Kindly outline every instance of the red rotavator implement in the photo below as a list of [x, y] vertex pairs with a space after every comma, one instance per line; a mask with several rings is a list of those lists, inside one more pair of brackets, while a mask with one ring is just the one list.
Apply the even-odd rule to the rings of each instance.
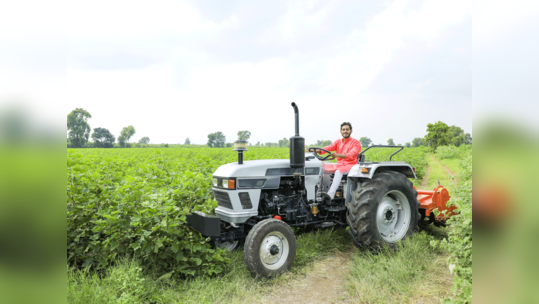
[[[417, 198], [420, 203], [420, 209], [421, 219], [420, 223], [424, 224], [428, 224], [433, 223], [437, 226], [446, 226], [446, 220], [450, 218], [454, 214], [455, 206], [447, 206], [450, 197], [447, 189], [440, 185], [439, 179], [438, 181], [438, 185], [435, 189], [431, 191], [427, 190], [417, 190], [416, 188], [418, 194]], [[440, 213], [436, 216], [433, 211], [437, 209]], [[429, 219], [425, 220], [427, 216]]]

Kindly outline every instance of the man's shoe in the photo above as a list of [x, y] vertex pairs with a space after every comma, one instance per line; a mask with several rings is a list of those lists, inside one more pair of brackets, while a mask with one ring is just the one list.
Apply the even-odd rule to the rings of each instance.
[[328, 193], [324, 192], [323, 193], [322, 191], [321, 196], [327, 200], [331, 201], [332, 199], [332, 198]]

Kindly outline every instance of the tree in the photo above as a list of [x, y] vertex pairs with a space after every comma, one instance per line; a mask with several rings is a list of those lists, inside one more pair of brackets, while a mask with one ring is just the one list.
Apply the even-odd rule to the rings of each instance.
[[139, 140], [139, 144], [149, 144], [150, 140], [150, 138], [148, 137], [144, 137]]
[[432, 149], [434, 152], [438, 146], [449, 145], [451, 141], [449, 130], [449, 127], [444, 123], [439, 121], [434, 124], [427, 124], [427, 134], [424, 139], [424, 143]]
[[91, 136], [94, 142], [94, 147], [99, 148], [112, 148], [115, 141], [115, 137], [111, 134], [109, 130], [104, 128], [94, 128], [93, 131], [94, 131], [92, 135]]
[[238, 135], [238, 140], [243, 140], [248, 141], [251, 135], [251, 132], [246, 130], [242, 131], [239, 131], [237, 135]]
[[219, 132], [212, 133], [208, 135], [208, 141], [207, 145], [210, 147], [224, 147], [226, 141], [226, 137], [222, 132], [218, 131]]
[[466, 133], [465, 136], [465, 143], [466, 145], [470, 144], [471, 146], [472, 142], [472, 136], [468, 133]]
[[118, 141], [122, 147], [126, 146], [126, 144], [129, 148], [129, 140], [135, 133], [136, 132], [134, 127], [131, 125], [127, 127], [122, 128], [121, 134], [118, 138]]
[[451, 145], [452, 144], [458, 147], [459, 146], [465, 142], [465, 137], [464, 130], [461, 128], [454, 125], [449, 127], [448, 134]]
[[393, 145], [394, 147], [395, 144], [392, 138], [390, 138], [389, 140], [388, 138], [387, 144], [389, 145]]
[[260, 142], [258, 141], [256, 144], [256, 146], [260, 146]]
[[215, 133], [212, 133], [208, 134], [208, 140], [207, 145], [211, 148], [213, 148], [215, 145]]
[[412, 147], [415, 147], [424, 146], [422, 138], [417, 138], [419, 137], [415, 138], [414, 138], [412, 142]]
[[369, 138], [365, 137], [361, 137], [359, 141], [360, 141], [362, 147], [366, 147], [370, 146], [370, 145], [372, 142], [373, 141]]
[[405, 145], [405, 147], [409, 148], [411, 145], [411, 143], [410, 142], [406, 142]]
[[465, 133], [463, 129], [454, 125], [449, 127], [448, 133], [450, 133], [448, 135], [450, 139], [450, 143], [458, 147], [462, 144], [471, 144], [471, 136], [469, 133]]
[[185, 144], [186, 145], [190, 145], [191, 144], [189, 138], [186, 138], [184, 145]]
[[281, 147], [289, 147], [289, 140], [285, 138], [282, 138], [284, 139], [278, 141], [278, 146]]
[[85, 110], [81, 108], [77, 108], [67, 115], [67, 128], [69, 131], [69, 140], [71, 143], [71, 147], [75, 148], [79, 148], [84, 146], [88, 141], [90, 133], [91, 128], [87, 121], [88, 119], [92, 117], [90, 113]]
[[228, 148], [232, 147], [233, 145], [233, 143], [227, 143], [224, 145]]

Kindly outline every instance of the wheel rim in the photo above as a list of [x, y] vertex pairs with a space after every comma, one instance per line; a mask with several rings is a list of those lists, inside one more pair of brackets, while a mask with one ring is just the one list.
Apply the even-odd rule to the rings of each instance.
[[237, 239], [236, 241], [230, 242], [231, 241], [223, 242], [215, 241], [215, 243], [216, 247], [221, 248], [223, 248], [227, 250], [227, 251], [231, 251], [235, 249], [237, 246], [239, 242]]
[[275, 231], [268, 234], [263, 240], [260, 246], [260, 259], [262, 263], [266, 268], [274, 270], [274, 269], [278, 269], [285, 263], [288, 256], [289, 250], [289, 245], [288, 241], [284, 235], [277, 231]]
[[376, 217], [377, 227], [380, 234], [384, 240], [390, 243], [396, 242], [402, 239], [406, 234], [410, 225], [411, 211], [409, 201], [403, 193], [397, 190], [392, 190], [385, 194], [378, 206]]

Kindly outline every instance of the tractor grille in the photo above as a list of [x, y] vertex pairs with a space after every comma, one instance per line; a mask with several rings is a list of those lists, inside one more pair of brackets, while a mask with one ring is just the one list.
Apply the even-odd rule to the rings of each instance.
[[243, 209], [252, 209], [253, 207], [251, 202], [250, 197], [248, 192], [240, 192], [239, 195], [240, 201]]
[[230, 200], [229, 193], [226, 192], [214, 191], [214, 195], [216, 200], [218, 201], [218, 205], [226, 208], [233, 209], [232, 205]]

